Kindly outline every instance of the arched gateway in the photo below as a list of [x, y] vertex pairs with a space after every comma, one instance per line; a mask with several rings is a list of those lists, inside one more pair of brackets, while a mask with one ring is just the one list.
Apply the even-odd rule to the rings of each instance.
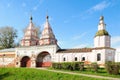
[[29, 57], [28, 56], [24, 56], [21, 60], [20, 62], [21, 62], [20, 66], [23, 67], [30, 67], [31, 65], [31, 61]]
[[51, 62], [51, 55], [47, 52], [43, 52], [39, 54], [36, 59], [36, 67], [48, 67], [52, 65]]

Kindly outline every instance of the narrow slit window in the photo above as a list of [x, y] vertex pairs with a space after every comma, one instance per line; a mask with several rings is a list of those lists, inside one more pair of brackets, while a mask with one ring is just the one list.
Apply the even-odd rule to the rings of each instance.
[[75, 61], [77, 61], [77, 57], [75, 57]]
[[99, 52], [97, 55], [97, 61], [100, 61], [101, 59], [101, 54]]

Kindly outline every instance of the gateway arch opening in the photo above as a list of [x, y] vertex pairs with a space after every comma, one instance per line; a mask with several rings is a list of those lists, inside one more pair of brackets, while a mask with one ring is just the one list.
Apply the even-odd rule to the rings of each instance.
[[36, 63], [36, 67], [50, 67], [52, 65], [51, 60], [51, 55], [47, 52], [43, 52], [41, 53], [37, 56]]
[[31, 65], [31, 61], [29, 57], [28, 56], [24, 56], [21, 60], [21, 62], [20, 66], [23, 67], [30, 67]]

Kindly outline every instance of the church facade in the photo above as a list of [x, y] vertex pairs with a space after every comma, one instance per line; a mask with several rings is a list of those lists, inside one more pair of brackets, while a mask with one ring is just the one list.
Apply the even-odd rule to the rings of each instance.
[[[32, 21], [32, 17], [30, 18], [30, 22], [28, 26], [25, 31], [23, 38], [20, 43], [22, 45], [18, 47], [12, 49], [0, 50], [0, 66], [9, 66], [11, 65], [17, 67], [47, 67], [52, 66], [52, 63], [55, 62], [83, 62], [86, 64], [90, 64], [94, 62], [99, 64], [100, 66], [104, 66], [105, 62], [110, 61], [115, 61], [115, 54], [116, 50], [113, 48], [111, 48], [111, 37], [109, 33], [107, 32], [105, 23], [104, 22], [104, 18], [105, 17], [101, 16], [98, 24], [98, 30], [95, 35], [94, 38], [94, 47], [92, 48], [85, 48], [67, 49], [61, 49], [57, 43], [57, 40], [53, 32], [49, 22], [49, 16], [47, 16], [43, 31], [42, 32], [40, 38], [38, 36], [38, 30], [34, 25]], [[10, 56], [11, 55], [13, 56]]]

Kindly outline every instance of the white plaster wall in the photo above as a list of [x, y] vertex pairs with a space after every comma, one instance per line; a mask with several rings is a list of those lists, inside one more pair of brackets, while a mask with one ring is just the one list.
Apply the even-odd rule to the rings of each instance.
[[[77, 61], [81, 61], [83, 56], [84, 58], [85, 56], [85, 61], [90, 61], [91, 52], [86, 52], [88, 53], [57, 53], [55, 54], [55, 58], [54, 62], [74, 62], [75, 61], [75, 57], [77, 57]], [[63, 61], [63, 58], [66, 58], [66, 61]]]
[[98, 36], [94, 38], [94, 47], [110, 47], [110, 37], [108, 36]]
[[51, 55], [52, 59], [53, 62], [55, 57], [56, 56], [54, 56], [57, 50], [57, 46], [55, 45], [50, 45], [46, 46], [34, 46], [26, 47], [16, 48], [16, 57], [17, 55], [21, 58], [25, 56], [32, 57], [30, 56], [35, 55], [36, 57], [42, 52], [46, 51]]
[[0, 66], [5, 66], [11, 63], [14, 63], [14, 59], [16, 58], [12, 57], [14, 58], [5, 57], [4, 58], [0, 58]]
[[120, 62], [120, 51], [116, 51], [115, 56], [115, 62]]
[[105, 54], [105, 61], [115, 61], [115, 50], [111, 49], [106, 49]]
[[[91, 62], [97, 62], [99, 64], [104, 64], [105, 62], [105, 49], [101, 49], [103, 50], [93, 50], [92, 53]], [[101, 60], [99, 61], [97, 61], [97, 54], [100, 53], [101, 55]]]

